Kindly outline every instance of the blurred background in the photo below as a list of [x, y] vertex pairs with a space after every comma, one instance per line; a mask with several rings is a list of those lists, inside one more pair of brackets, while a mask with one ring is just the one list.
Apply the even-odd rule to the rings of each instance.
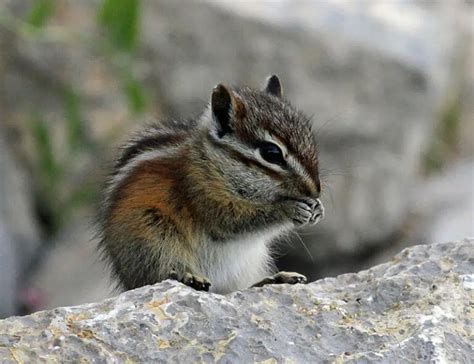
[[390, 259], [395, 253], [410, 245], [459, 239], [474, 235], [474, 82], [473, 1], [384, 1], [330, 0], [326, 1], [128, 0], [0, 0], [0, 317], [31, 312], [41, 309], [94, 301], [115, 294], [102, 263], [97, 259], [92, 223], [104, 177], [122, 141], [145, 122], [163, 117], [198, 115], [206, 103], [212, 87], [219, 82], [259, 87], [269, 74], [278, 73], [284, 84], [286, 96], [313, 119], [320, 147], [326, 220], [280, 244], [279, 267], [306, 273], [311, 279], [356, 271]]

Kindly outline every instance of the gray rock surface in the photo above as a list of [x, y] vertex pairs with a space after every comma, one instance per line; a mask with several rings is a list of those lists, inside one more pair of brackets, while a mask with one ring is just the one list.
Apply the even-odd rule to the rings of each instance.
[[69, 361], [109, 362], [263, 362], [268, 363], [365, 362], [440, 362], [469, 363], [473, 355], [474, 239], [457, 242], [419, 246], [407, 249], [387, 263], [356, 274], [347, 274], [304, 285], [276, 285], [236, 292], [226, 296], [197, 292], [172, 280], [128, 292], [99, 303], [55, 309], [23, 317], [13, 317], [0, 322], [0, 359], [1, 363]]
[[33, 199], [27, 173], [16, 161], [4, 139], [2, 125], [0, 125], [0, 317], [6, 317], [16, 313], [16, 307], [21, 280], [32, 261], [39, 246], [39, 230], [32, 212], [33, 206]]
[[50, 309], [60, 306], [67, 306], [99, 301], [109, 297], [114, 294], [115, 283], [111, 282], [109, 275], [97, 252], [97, 239], [88, 238], [95, 234], [88, 219], [80, 220], [59, 235], [53, 243], [54, 247], [46, 253], [40, 266], [29, 278], [27, 284], [42, 294], [41, 309]]
[[0, 318], [7, 317], [17, 313], [16, 309], [17, 297], [18, 299], [19, 273], [20, 265], [18, 261], [13, 239], [4, 223], [0, 218], [0, 301]]
[[427, 224], [429, 226], [423, 226], [420, 230], [426, 232], [422, 241], [445, 241], [449, 238], [456, 239], [467, 236], [474, 236], [474, 160], [462, 160], [449, 166], [443, 173], [433, 177], [430, 181], [419, 186], [417, 190], [417, 207], [419, 211], [429, 211], [430, 215]]

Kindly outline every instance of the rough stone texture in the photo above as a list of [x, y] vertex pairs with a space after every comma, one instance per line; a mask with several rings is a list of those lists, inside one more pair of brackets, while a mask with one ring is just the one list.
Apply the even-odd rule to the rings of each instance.
[[474, 320], [474, 239], [457, 242], [419, 246], [405, 250], [387, 263], [359, 273], [324, 279], [307, 285], [287, 286], [273, 286], [236, 292], [226, 296], [197, 292], [176, 282], [169, 281], [128, 292], [103, 302], [42, 312], [23, 317], [13, 317], [0, 322], [0, 359], [2, 363], [68, 361], [113, 362], [262, 362], [274, 363], [293, 362], [301, 363], [328, 362], [445, 362], [468, 363], [472, 358]]

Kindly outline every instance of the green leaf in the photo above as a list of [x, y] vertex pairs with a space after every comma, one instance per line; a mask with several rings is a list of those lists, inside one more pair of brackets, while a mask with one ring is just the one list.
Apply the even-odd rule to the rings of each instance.
[[54, 10], [54, 6], [55, 4], [54, 0], [36, 0], [33, 7], [28, 16], [27, 23], [37, 28], [43, 27], [51, 16]]
[[460, 130], [461, 114], [462, 106], [460, 97], [457, 94], [447, 101], [442, 111], [440, 121], [435, 130], [433, 138], [426, 153], [423, 166], [426, 173], [431, 173], [439, 171], [445, 166], [449, 159], [456, 155], [460, 136], [459, 134]]
[[33, 137], [35, 142], [39, 168], [41, 174], [45, 180], [45, 184], [53, 188], [60, 177], [61, 168], [60, 167], [56, 160], [52, 144], [52, 140], [50, 132], [44, 120], [38, 117], [34, 117], [32, 125]]
[[452, 150], [456, 148], [459, 140], [459, 134], [462, 108], [459, 96], [457, 98], [450, 101], [446, 106], [441, 118], [440, 133], [440, 137], [448, 148]]
[[135, 47], [138, 39], [139, 23], [139, 0], [103, 0], [98, 16], [99, 23], [103, 26], [112, 44], [118, 49], [131, 52]]
[[139, 82], [135, 79], [134, 79], [132, 75], [127, 75], [123, 81], [123, 86], [125, 94], [127, 98], [130, 110], [134, 113], [139, 113], [144, 111], [146, 104], [146, 99], [145, 94]]
[[36, 185], [38, 189], [36, 198], [37, 202], [37, 211], [48, 233], [52, 233], [56, 231], [59, 225], [59, 217], [60, 213], [57, 207], [60, 199], [58, 196], [58, 187], [60, 186], [62, 177], [62, 169], [56, 157], [53, 146], [53, 139], [49, 128], [46, 121], [37, 115], [34, 115], [31, 122], [30, 127], [36, 153], [36, 158], [37, 176], [38, 180]]
[[64, 93], [64, 105], [66, 120], [66, 128], [68, 144], [71, 150], [73, 151], [86, 144], [87, 142], [82, 120], [80, 113], [80, 100], [78, 96], [73, 89], [67, 89]]

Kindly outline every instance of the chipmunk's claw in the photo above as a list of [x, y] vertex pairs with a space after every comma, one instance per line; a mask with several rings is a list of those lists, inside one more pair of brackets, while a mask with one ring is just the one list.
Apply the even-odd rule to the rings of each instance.
[[303, 275], [296, 272], [290, 272], [282, 271], [277, 273], [272, 277], [276, 281], [273, 283], [278, 284], [292, 284], [305, 283], [307, 282], [307, 278]]
[[186, 273], [184, 277], [181, 281], [184, 284], [197, 290], [202, 291], [209, 291], [211, 284], [210, 282], [207, 278], [193, 275], [189, 273]]
[[309, 224], [313, 225], [319, 222], [324, 216], [324, 209], [323, 205], [319, 199], [305, 198], [295, 200], [288, 200], [289, 214], [291, 219], [296, 226], [301, 226]]
[[211, 284], [209, 280], [207, 278], [194, 275], [190, 273], [185, 273], [183, 277], [181, 278], [180, 279], [176, 271], [171, 271], [169, 275], [169, 279], [177, 280], [178, 281], [196, 290], [201, 291], [209, 291]]
[[265, 278], [261, 281], [253, 285], [252, 287], [260, 287], [269, 284], [299, 284], [299, 283], [303, 284], [307, 282], [307, 278], [304, 275], [294, 272], [281, 271], [273, 275]]
[[316, 204], [313, 209], [313, 213], [311, 217], [309, 222], [311, 225], [315, 225], [316, 224], [323, 219], [325, 215], [325, 211], [324, 206], [320, 200], [321, 199], [316, 199]]

